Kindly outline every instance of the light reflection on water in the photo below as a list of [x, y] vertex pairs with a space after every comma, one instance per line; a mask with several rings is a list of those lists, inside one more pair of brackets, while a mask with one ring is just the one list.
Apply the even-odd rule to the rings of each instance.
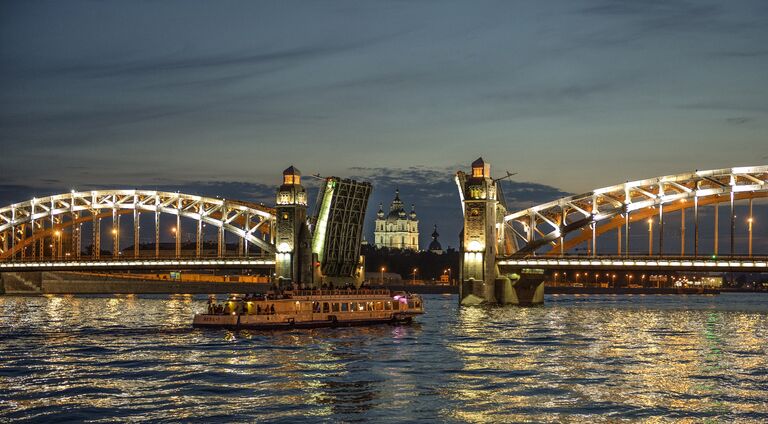
[[206, 296], [125, 296], [92, 296], [0, 297], [0, 420], [27, 418], [35, 420], [232, 421], [401, 421], [432, 420], [461, 422], [538, 421], [614, 421], [619, 420], [768, 421], [768, 295], [674, 296], [548, 296], [544, 308], [459, 308], [454, 296], [427, 296], [428, 313], [413, 325], [269, 332], [190, 329], [191, 314], [205, 309]]

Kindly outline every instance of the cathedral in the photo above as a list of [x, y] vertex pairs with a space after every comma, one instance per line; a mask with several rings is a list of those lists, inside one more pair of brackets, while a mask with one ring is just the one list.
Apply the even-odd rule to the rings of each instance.
[[414, 206], [412, 205], [411, 212], [407, 213], [403, 207], [403, 203], [400, 199], [399, 194], [399, 190], [396, 190], [395, 197], [391, 204], [389, 213], [385, 215], [382, 204], [380, 204], [375, 223], [374, 240], [375, 246], [379, 248], [384, 247], [398, 249], [419, 250], [419, 240], [418, 221]]

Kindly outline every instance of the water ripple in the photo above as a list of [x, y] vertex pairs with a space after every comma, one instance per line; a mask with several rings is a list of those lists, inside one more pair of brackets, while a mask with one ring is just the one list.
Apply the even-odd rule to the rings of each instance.
[[56, 422], [104, 421], [163, 422], [259, 421], [282, 422], [377, 422], [426, 421], [455, 422], [563, 421], [592, 422], [680, 420], [766, 422], [768, 415], [768, 296], [547, 296], [547, 305], [539, 308], [458, 308], [455, 297], [428, 296], [428, 313], [412, 326], [297, 330], [281, 332], [257, 331], [196, 330], [189, 325], [192, 314], [205, 308], [205, 297], [178, 296], [0, 297], [0, 421], [17, 420]]

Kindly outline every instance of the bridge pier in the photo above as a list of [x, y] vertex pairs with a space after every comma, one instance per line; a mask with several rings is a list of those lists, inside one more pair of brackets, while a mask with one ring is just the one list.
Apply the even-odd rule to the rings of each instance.
[[[500, 199], [504, 197], [496, 186], [497, 181], [491, 178], [489, 165], [480, 158], [472, 163], [472, 171], [469, 176], [460, 170], [457, 174], [457, 182], [463, 202], [464, 218], [464, 229], [461, 237], [460, 290], [460, 301], [462, 305], [495, 304], [528, 306], [543, 303], [543, 271], [539, 277], [531, 277], [526, 269], [508, 274], [501, 274], [496, 263], [496, 257], [503, 256], [506, 242], [504, 217], [506, 213], [506, 207]], [[528, 229], [529, 241], [533, 240], [535, 228], [532, 224]]]
[[283, 183], [277, 192], [275, 240], [276, 245], [275, 274], [274, 282], [281, 288], [290, 289], [294, 283], [306, 287], [313, 287], [313, 264], [310, 245], [309, 229], [306, 223], [307, 213], [307, 194], [301, 183], [301, 174], [299, 170], [292, 166], [283, 171]]

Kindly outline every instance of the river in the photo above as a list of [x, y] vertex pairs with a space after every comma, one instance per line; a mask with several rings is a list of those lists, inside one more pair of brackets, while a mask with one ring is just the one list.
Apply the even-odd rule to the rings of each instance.
[[596, 422], [663, 420], [768, 422], [768, 294], [724, 294], [717, 296], [548, 295], [542, 308], [460, 308], [456, 296], [425, 295], [428, 313], [411, 325], [265, 332], [191, 329], [191, 315], [205, 309], [206, 296], [170, 295], [0, 297], [0, 422], [21, 419], [44, 422], [120, 421], [257, 422], [499, 422], [522, 421], [551, 422]]

